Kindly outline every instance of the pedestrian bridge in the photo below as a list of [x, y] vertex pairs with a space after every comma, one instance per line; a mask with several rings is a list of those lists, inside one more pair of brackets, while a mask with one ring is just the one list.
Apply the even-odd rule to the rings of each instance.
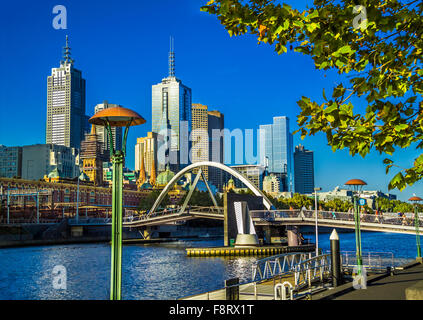
[[[204, 218], [220, 220], [224, 220], [223, 208], [217, 207], [192, 207], [181, 213], [178, 208], [171, 210], [156, 212], [153, 214], [130, 218], [126, 217], [122, 225], [128, 227], [134, 227], [149, 226], [173, 223], [180, 221], [200, 218]], [[406, 213], [402, 218], [393, 213], [386, 213], [382, 215], [368, 214], [361, 214], [360, 223], [360, 229], [364, 231], [372, 231], [409, 234], [415, 234], [414, 213]], [[311, 210], [251, 210], [250, 213], [255, 226], [274, 225], [292, 225], [299, 226], [303, 225], [314, 226], [316, 221], [315, 211]], [[319, 226], [323, 227], [355, 229], [354, 213], [323, 211], [318, 211], [317, 221]], [[419, 217], [419, 227], [423, 229], [423, 222], [422, 217]]]

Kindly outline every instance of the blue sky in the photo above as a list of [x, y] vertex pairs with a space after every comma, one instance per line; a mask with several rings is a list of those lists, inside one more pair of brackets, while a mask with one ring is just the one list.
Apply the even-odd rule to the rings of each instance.
[[[3, 3], [0, 15], [0, 114], [0, 144], [9, 146], [45, 143], [46, 95], [46, 82], [52, 68], [59, 66], [66, 34], [69, 35], [75, 67], [81, 70], [86, 81], [86, 107], [88, 115], [92, 115], [95, 105], [105, 100], [136, 110], [148, 121], [145, 125], [131, 128], [128, 139], [127, 167], [134, 168], [134, 147], [137, 137], [144, 136], [151, 128], [151, 86], [167, 76], [168, 70], [167, 60], [170, 36], [175, 37], [176, 65], [176, 76], [192, 89], [194, 103], [202, 103], [225, 114], [225, 126], [231, 130], [236, 128], [257, 130], [259, 125], [271, 123], [274, 116], [288, 116], [291, 120], [291, 127], [297, 128], [295, 120], [299, 110], [296, 103], [303, 94], [321, 102], [322, 88], [330, 89], [339, 79], [336, 73], [315, 70], [311, 58], [297, 53], [289, 53], [279, 57], [269, 45], [257, 45], [257, 40], [250, 36], [230, 37], [215, 17], [199, 10], [204, 1], [197, 0], [113, 1], [75, 1], [24, 1]], [[382, 161], [384, 157], [374, 152], [364, 159], [350, 156], [347, 150], [332, 152], [323, 134], [306, 138], [303, 142], [297, 134], [294, 138], [295, 145], [301, 143], [315, 152], [315, 173], [316, 185], [328, 190], [343, 184], [350, 178], [362, 178], [368, 183], [367, 189], [378, 189], [387, 192], [387, 185], [393, 174], [386, 175]], [[53, 7], [60, 4], [67, 8], [67, 30], [57, 30], [52, 27]], [[398, 164], [408, 168], [418, 153], [413, 149], [399, 151], [394, 157]], [[404, 201], [414, 193], [423, 194], [423, 183], [419, 183], [402, 192], [392, 191]], [[311, 1], [290, 1], [303, 7]], [[355, 100], [360, 107], [361, 101]]]

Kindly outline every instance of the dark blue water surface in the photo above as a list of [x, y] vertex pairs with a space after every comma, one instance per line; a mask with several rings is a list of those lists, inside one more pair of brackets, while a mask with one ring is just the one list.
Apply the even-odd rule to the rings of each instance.
[[[109, 299], [110, 263], [110, 245], [105, 243], [97, 244], [80, 244], [0, 249], [0, 299]], [[159, 245], [125, 245], [123, 251], [123, 264], [122, 295], [123, 299], [175, 299], [185, 296], [222, 288], [225, 279], [239, 277], [242, 283], [251, 279], [251, 270], [257, 259], [253, 257], [230, 258], [195, 258], [186, 256], [185, 247], [223, 246], [223, 240], [210, 240], [208, 241], [183, 241]], [[403, 262], [414, 258], [416, 254], [415, 236], [372, 232], [362, 232], [362, 251], [391, 252]], [[66, 289], [53, 289], [53, 268], [57, 265], [63, 265], [66, 269], [67, 274]], [[341, 250], [355, 251], [355, 233], [340, 233]], [[319, 245], [324, 251], [329, 249], [329, 234], [319, 234]], [[304, 235], [313, 241], [314, 235]]]

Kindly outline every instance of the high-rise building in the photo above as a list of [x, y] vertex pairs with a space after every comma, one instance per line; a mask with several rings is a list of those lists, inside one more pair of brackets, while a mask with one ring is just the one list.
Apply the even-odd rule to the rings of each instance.
[[85, 140], [81, 142], [81, 147], [80, 158], [82, 161], [82, 170], [89, 178], [93, 182], [95, 186], [101, 186], [103, 183], [103, 162], [105, 159], [104, 151], [102, 147], [102, 142], [99, 141], [96, 131], [97, 126], [93, 125], [90, 133], [85, 135]]
[[[107, 134], [107, 131], [104, 126], [98, 126], [96, 129], [97, 135], [99, 140], [102, 144], [102, 148], [105, 152], [105, 154], [110, 155], [110, 145], [109, 138]], [[111, 129], [112, 133], [114, 149], [117, 150], [122, 150], [122, 127], [112, 127]], [[114, 104], [110, 104], [105, 99], [102, 104], [97, 104], [94, 109], [95, 114], [105, 109], [116, 107], [120, 107], [120, 105]]]
[[289, 118], [284, 116], [273, 117], [273, 124], [264, 125], [260, 125], [259, 141], [260, 149], [260, 163], [266, 167], [268, 172], [276, 175], [282, 182], [281, 191], [293, 191], [293, 138], [289, 126]]
[[[200, 104], [192, 104], [192, 120], [191, 139], [192, 146], [191, 150], [193, 163], [203, 161], [210, 161], [222, 163], [224, 162], [224, 152], [223, 143], [224, 139], [223, 135], [224, 123], [224, 115], [218, 111], [209, 111], [207, 106]], [[221, 170], [213, 167], [207, 167], [202, 167], [202, 168], [207, 180], [211, 182], [218, 190], [222, 190], [223, 184], [223, 175]]]
[[192, 92], [190, 88], [182, 84], [182, 81], [175, 77], [175, 57], [172, 44], [169, 55], [169, 74], [167, 78], [162, 79], [161, 83], [152, 86], [152, 132], [159, 134], [164, 137], [164, 141], [165, 147], [159, 145], [160, 150], [167, 150], [158, 154], [158, 172], [164, 171], [167, 163], [169, 163], [172, 170], [176, 172], [182, 168], [189, 164], [189, 131], [191, 127], [191, 108]]
[[146, 137], [137, 138], [137, 143], [135, 146], [135, 171], [138, 172], [141, 170], [141, 166], [144, 165], [144, 169], [146, 176], [150, 177], [152, 173], [153, 166], [157, 163], [157, 153], [159, 140], [158, 138], [158, 134], [154, 132], [148, 132]]
[[295, 147], [294, 158], [294, 168], [295, 188], [295, 192], [303, 194], [310, 194], [314, 192], [314, 160], [313, 151], [308, 150], [304, 148], [301, 144]]
[[74, 60], [70, 58], [70, 49], [67, 35], [66, 37], [66, 45], [64, 48], [64, 55], [59, 68], [52, 68], [51, 74], [47, 80], [47, 112], [46, 135], [46, 143], [78, 148], [80, 147], [80, 142], [83, 140], [86, 129], [87, 118], [85, 114], [85, 79], [83, 79], [81, 71], [74, 68]]

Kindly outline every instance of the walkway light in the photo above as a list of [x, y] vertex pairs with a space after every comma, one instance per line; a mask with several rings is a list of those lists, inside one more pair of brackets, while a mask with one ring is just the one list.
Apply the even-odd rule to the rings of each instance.
[[[129, 109], [118, 106], [102, 110], [89, 119], [90, 124], [105, 126], [109, 138], [110, 154], [113, 164], [112, 208], [112, 235], [111, 258], [111, 279], [110, 300], [121, 300], [121, 278], [122, 256], [122, 224], [123, 188], [123, 168], [125, 160], [126, 150], [126, 143], [129, 127], [142, 124], [146, 122], [139, 114]], [[122, 150], [115, 150], [113, 140], [113, 136], [111, 127], [125, 127], [124, 137], [122, 143]]]
[[356, 254], [358, 270], [358, 274], [361, 274], [362, 270], [362, 264], [361, 243], [360, 220], [360, 215], [358, 211], [357, 200], [357, 194], [361, 191], [363, 186], [368, 184], [366, 182], [360, 179], [351, 179], [345, 183], [345, 185], [352, 186], [353, 196], [354, 217], [355, 225], [356, 248]]
[[414, 202], [415, 220], [416, 237], [417, 253], [417, 258], [421, 260], [421, 248], [420, 241], [419, 228], [420, 220], [418, 215], [417, 202], [422, 201], [423, 199], [417, 196], [414, 196], [410, 198], [409, 201]]

